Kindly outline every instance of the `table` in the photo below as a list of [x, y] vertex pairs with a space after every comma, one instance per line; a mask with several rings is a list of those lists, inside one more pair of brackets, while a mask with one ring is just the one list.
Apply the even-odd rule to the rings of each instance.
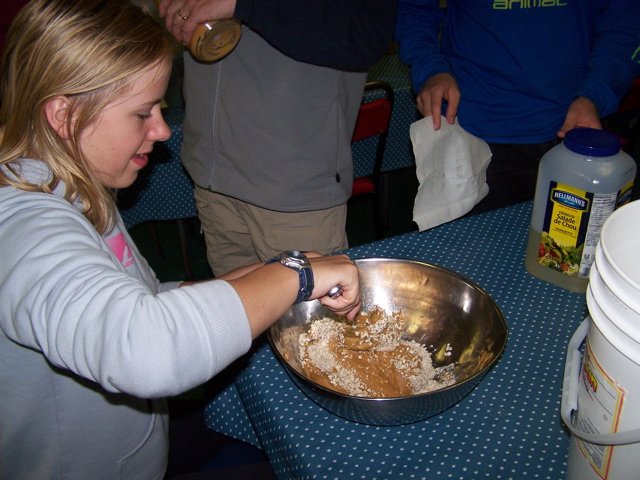
[[424, 232], [414, 232], [346, 250], [352, 258], [375, 257], [411, 258], [443, 266], [466, 276], [486, 290], [502, 309], [509, 326], [508, 345], [501, 359], [472, 392], [457, 404], [439, 415], [418, 423], [396, 427], [379, 427], [357, 424], [328, 413], [300, 391], [274, 356], [268, 344], [257, 342], [253, 351], [239, 362], [240, 371], [219, 395], [208, 404], [206, 411], [207, 426], [264, 448], [280, 479], [336, 479], [355, 478], [378, 479], [536, 479], [560, 480], [565, 478], [569, 435], [560, 418], [560, 406], [566, 347], [572, 335], [587, 313], [585, 295], [569, 292], [529, 275], [523, 266], [532, 201], [512, 206], [457, 220]]

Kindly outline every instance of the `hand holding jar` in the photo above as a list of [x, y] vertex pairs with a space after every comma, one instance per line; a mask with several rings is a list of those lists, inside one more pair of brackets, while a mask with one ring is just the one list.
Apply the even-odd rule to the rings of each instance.
[[208, 62], [212, 62], [222, 58], [232, 51], [240, 39], [241, 33], [240, 22], [233, 18], [235, 7], [235, 0], [156, 0], [160, 16], [165, 18], [165, 23], [168, 30], [177, 40], [188, 46], [191, 53], [197, 59]]

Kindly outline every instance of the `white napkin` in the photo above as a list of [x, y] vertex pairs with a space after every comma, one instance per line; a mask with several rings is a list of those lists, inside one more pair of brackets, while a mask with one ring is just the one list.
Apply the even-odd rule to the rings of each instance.
[[429, 229], [457, 218], [467, 213], [488, 194], [489, 189], [486, 183], [486, 170], [491, 158], [491, 152], [487, 143], [465, 131], [458, 123], [457, 117], [454, 125], [449, 124], [443, 116], [440, 129], [435, 131], [433, 125], [432, 117], [428, 116], [410, 125], [410, 135], [415, 156], [419, 186], [414, 205], [413, 218], [421, 231]]

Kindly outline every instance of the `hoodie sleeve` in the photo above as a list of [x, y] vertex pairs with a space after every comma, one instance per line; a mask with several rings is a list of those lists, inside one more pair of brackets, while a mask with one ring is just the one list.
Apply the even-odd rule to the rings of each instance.
[[249, 349], [251, 342], [250, 326], [240, 299], [229, 283], [217, 280], [187, 287], [156, 291], [155, 287], [129, 275], [94, 229], [79, 212], [63, 200], [47, 194], [19, 192], [14, 199], [0, 198], [3, 207], [0, 211], [0, 244], [4, 250], [0, 260], [0, 330], [15, 343], [41, 352], [51, 364], [96, 382], [109, 392], [122, 392], [144, 398], [155, 398], [180, 393], [205, 382]]

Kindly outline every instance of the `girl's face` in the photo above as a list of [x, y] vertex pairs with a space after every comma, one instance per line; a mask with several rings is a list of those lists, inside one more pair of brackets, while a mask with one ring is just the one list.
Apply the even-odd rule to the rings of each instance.
[[102, 184], [110, 188], [124, 188], [129, 186], [136, 180], [139, 170], [148, 164], [148, 155], [152, 150], [155, 142], [167, 140], [172, 133], [162, 117], [160, 106], [168, 84], [170, 71], [162, 62], [150, 68], [134, 82], [132, 88], [127, 94], [107, 106], [100, 114], [97, 121], [82, 133], [80, 141], [80, 148], [98, 175]]

